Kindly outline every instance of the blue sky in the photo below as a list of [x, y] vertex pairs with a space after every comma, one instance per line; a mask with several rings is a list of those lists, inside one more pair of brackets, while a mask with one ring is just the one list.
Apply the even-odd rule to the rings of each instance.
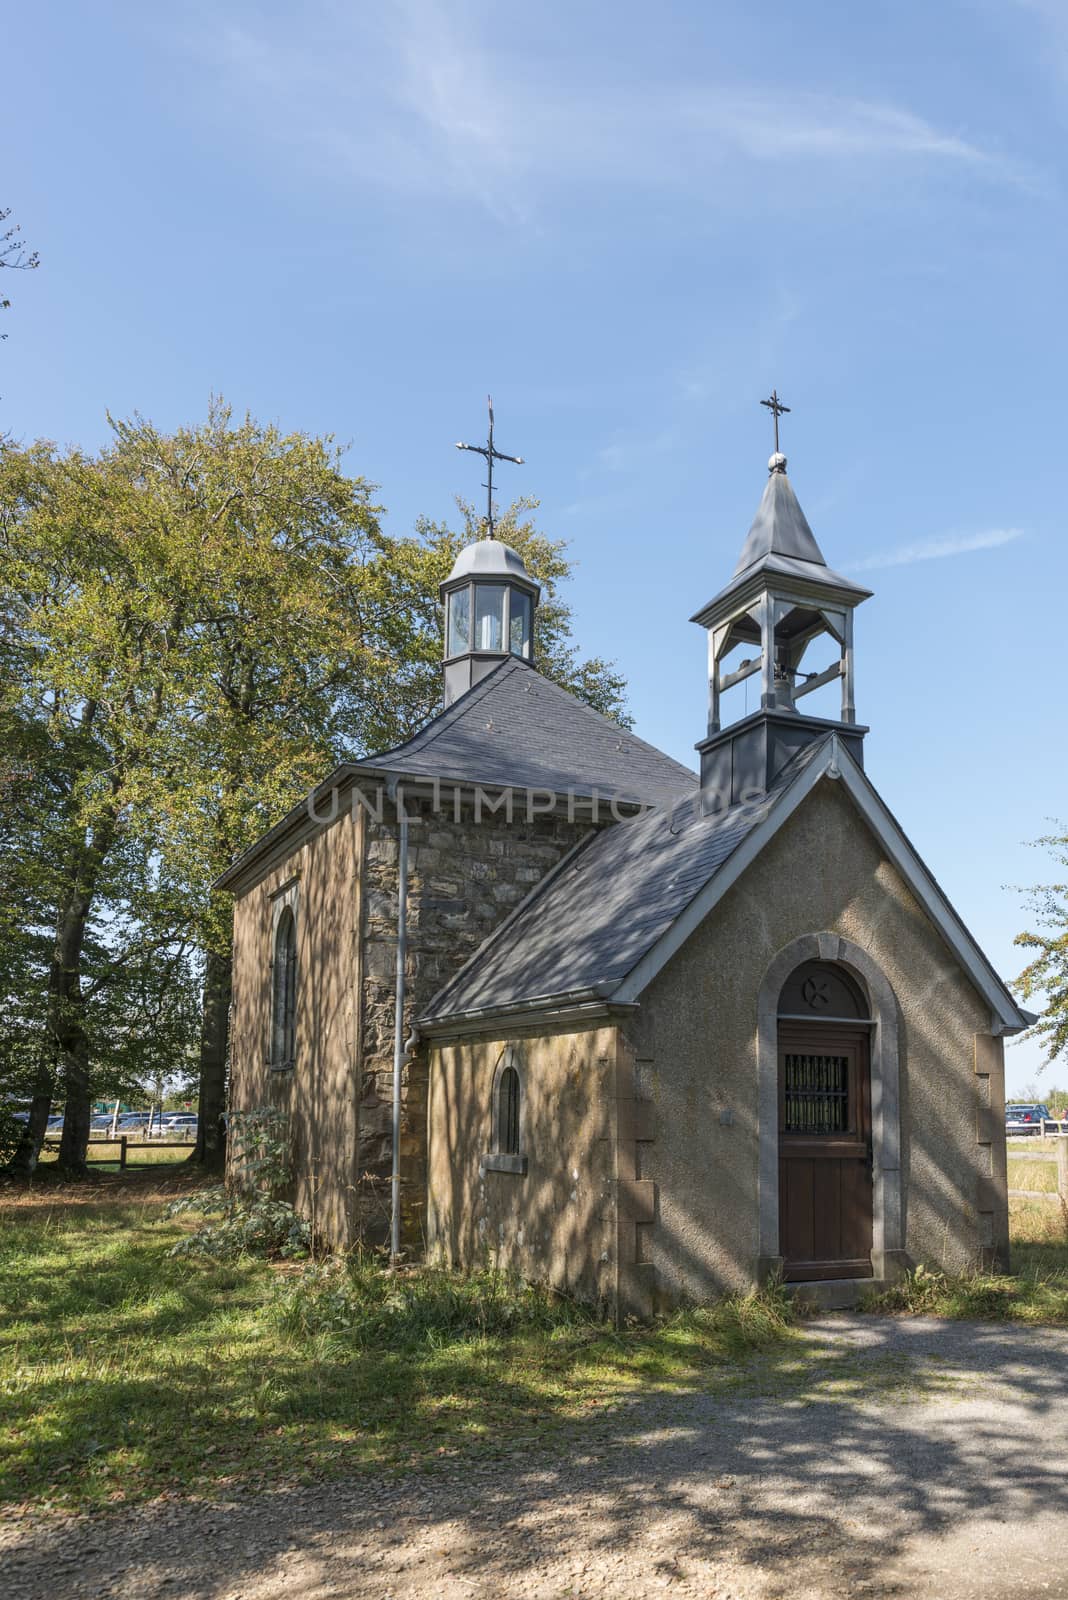
[[[792, 480], [829, 562], [876, 589], [858, 616], [858, 715], [869, 724], [868, 771], [997, 966], [1009, 976], [1021, 965], [1011, 938], [1026, 919], [1011, 885], [1053, 875], [1030, 841], [1067, 815], [1066, 772], [1064, 417], [1068, 9], [1052, 0], [862, 6], [849, 3], [481, 3], [76, 5], [39, 2], [10, 11], [5, 26], [7, 130], [3, 194], [44, 262], [38, 274], [11, 279], [0, 365], [0, 428], [95, 447], [106, 438], [106, 413], [142, 412], [164, 427], [203, 417], [211, 391], [262, 417], [351, 440], [350, 468], [378, 482], [392, 529], [451, 513], [454, 491], [475, 492], [478, 463], [452, 446], [481, 432], [485, 392], [494, 392], [500, 446], [527, 458], [506, 483], [541, 497], [544, 530], [569, 539], [579, 565], [571, 593], [582, 647], [614, 657], [628, 676], [639, 732], [686, 760], [704, 725], [704, 638], [685, 619], [728, 578], [763, 488], [771, 428], [757, 401], [775, 385], [793, 409], [782, 434]], [[1026, 1044], [1010, 1051], [1010, 1089], [1033, 1077], [1040, 1053]]]

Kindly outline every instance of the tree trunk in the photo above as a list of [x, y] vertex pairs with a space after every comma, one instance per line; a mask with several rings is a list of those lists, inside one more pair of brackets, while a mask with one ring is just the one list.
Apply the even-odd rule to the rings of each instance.
[[89, 1067], [89, 1041], [83, 1026], [79, 1025], [71, 1034], [63, 1053], [64, 1117], [58, 1160], [59, 1167], [69, 1176], [84, 1177], [88, 1172], [86, 1161], [91, 1122], [91, 1097]]
[[86, 1031], [80, 965], [91, 900], [87, 893], [73, 894], [59, 917], [53, 951], [49, 985], [48, 1024], [49, 1043], [59, 1073], [64, 1101], [64, 1122], [59, 1151], [59, 1166], [71, 1176], [87, 1175], [86, 1159], [91, 1113], [89, 1074], [89, 1043]]
[[15, 1177], [29, 1178], [36, 1168], [46, 1131], [53, 1100], [54, 1076], [46, 1063], [42, 1062], [37, 1069], [27, 1125], [9, 1165], [8, 1171]]
[[225, 1123], [230, 998], [232, 981], [232, 951], [209, 950], [206, 959], [201, 1032], [197, 1143], [190, 1159], [210, 1170], [222, 1172], [225, 1162], [226, 1136]]

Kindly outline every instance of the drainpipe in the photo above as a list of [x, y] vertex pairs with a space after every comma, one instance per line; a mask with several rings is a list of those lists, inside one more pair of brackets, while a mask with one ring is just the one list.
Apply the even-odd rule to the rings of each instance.
[[391, 1266], [395, 1268], [400, 1261], [401, 1220], [400, 1187], [402, 1074], [405, 1056], [404, 1015], [406, 988], [408, 865], [408, 820], [400, 784], [395, 778], [388, 785], [390, 796], [396, 804], [399, 828], [398, 841], [398, 881], [395, 1003], [395, 1025], [392, 1096], [391, 1244]]

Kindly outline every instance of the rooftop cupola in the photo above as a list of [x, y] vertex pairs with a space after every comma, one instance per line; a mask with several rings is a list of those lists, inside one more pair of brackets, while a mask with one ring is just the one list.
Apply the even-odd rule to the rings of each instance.
[[540, 586], [530, 578], [519, 552], [493, 537], [474, 542], [462, 551], [440, 592], [446, 606], [444, 681], [446, 707], [482, 679], [503, 658], [514, 656], [532, 663], [534, 610], [540, 597]]
[[523, 459], [500, 452], [495, 446], [493, 401], [488, 397], [488, 436], [485, 445], [457, 444], [458, 449], [481, 455], [487, 467], [485, 537], [465, 547], [439, 591], [446, 606], [444, 680], [444, 701], [446, 708], [489, 673], [504, 658], [511, 656], [533, 663], [533, 613], [540, 597], [540, 586], [530, 578], [519, 552], [495, 538], [494, 462], [503, 461], [522, 466]]
[[[828, 567], [788, 477], [786, 457], [777, 449], [770, 459], [768, 481], [730, 583], [690, 619], [707, 629], [709, 700], [707, 736], [697, 747], [702, 757], [702, 784], [717, 791], [727, 804], [767, 791], [786, 762], [804, 745], [836, 728], [858, 760], [862, 759], [862, 736], [867, 730], [856, 724], [854, 687], [853, 612], [872, 592]], [[748, 678], [759, 678], [759, 710], [721, 729], [721, 696]], [[842, 687], [838, 718], [806, 717], [798, 706], [808, 694], [837, 680]], [[836, 658], [820, 670], [806, 671], [807, 657], [819, 640]], [[729, 658], [740, 646], [755, 652], [733, 663]]]

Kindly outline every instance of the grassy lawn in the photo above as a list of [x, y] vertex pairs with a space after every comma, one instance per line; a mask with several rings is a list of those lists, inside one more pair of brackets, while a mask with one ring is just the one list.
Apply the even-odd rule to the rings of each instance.
[[350, 1277], [302, 1265], [173, 1258], [167, 1252], [194, 1224], [162, 1216], [175, 1179], [160, 1183], [145, 1175], [73, 1189], [41, 1184], [29, 1195], [0, 1192], [0, 1501], [32, 1502], [36, 1508], [85, 1509], [239, 1481], [246, 1484], [414, 1465], [466, 1449], [519, 1448], [577, 1420], [591, 1419], [640, 1384], [691, 1384], [717, 1372], [736, 1382], [740, 1356], [792, 1339], [787, 1310], [777, 1297], [754, 1296], [653, 1329], [617, 1334], [570, 1305], [486, 1279], [470, 1288], [441, 1273], [391, 1279], [376, 1270]]
[[[392, 1278], [373, 1267], [214, 1261], [168, 1255], [196, 1223], [164, 1216], [166, 1204], [190, 1179], [144, 1172], [70, 1188], [44, 1178], [32, 1191], [0, 1190], [0, 1500], [54, 1511], [89, 1510], [156, 1496], [417, 1466], [457, 1452], [510, 1452], [597, 1421], [638, 1388], [710, 1387], [733, 1393], [870, 1395], [874, 1385], [913, 1385], [919, 1380], [891, 1362], [884, 1372], [812, 1356], [781, 1295], [752, 1296], [617, 1334], [568, 1303], [485, 1276], [474, 1282], [424, 1270]], [[1061, 1208], [1046, 1202], [1013, 1202], [1015, 1278], [915, 1279], [882, 1309], [1068, 1322], [1068, 1252]]]

